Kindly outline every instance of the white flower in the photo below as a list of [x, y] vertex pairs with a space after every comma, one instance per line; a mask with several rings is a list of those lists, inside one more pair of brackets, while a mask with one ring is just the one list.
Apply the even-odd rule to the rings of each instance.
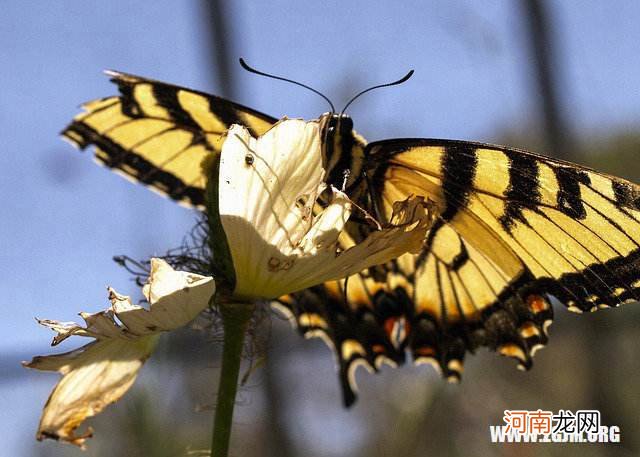
[[219, 212], [236, 274], [236, 282], [233, 294], [235, 301], [274, 298], [334, 279], [345, 278], [374, 265], [382, 264], [407, 252], [420, 250], [430, 223], [421, 198], [399, 204], [391, 226], [375, 232], [361, 243], [340, 253], [337, 242], [354, 207], [345, 193], [332, 188], [333, 199], [325, 209], [319, 209], [316, 199], [325, 188], [319, 125], [318, 121], [283, 120], [258, 139], [253, 138], [245, 127], [235, 125], [230, 128], [222, 150], [219, 172]]
[[[430, 222], [423, 199], [419, 198], [397, 203], [389, 226], [374, 232], [361, 243], [355, 245], [343, 231], [353, 206], [346, 194], [331, 188], [332, 201], [323, 209], [318, 202], [318, 196], [326, 189], [318, 121], [282, 120], [257, 140], [245, 128], [234, 124], [229, 131], [220, 155], [218, 182], [218, 215], [222, 229], [234, 271], [235, 281], [229, 302], [250, 303], [264, 299], [271, 299], [328, 281], [347, 277], [374, 265], [382, 264], [407, 252], [420, 250]], [[91, 431], [77, 437], [75, 430], [86, 418], [98, 414], [105, 406], [118, 400], [133, 384], [140, 368], [153, 351], [160, 332], [173, 330], [190, 322], [207, 306], [216, 289], [213, 278], [174, 270], [164, 261], [152, 258], [149, 282], [142, 290], [151, 308], [144, 309], [109, 288], [112, 307], [96, 314], [80, 313], [86, 325], [45, 320], [38, 321], [57, 332], [53, 346], [73, 335], [95, 338], [92, 342], [78, 349], [62, 354], [36, 357], [24, 366], [35, 369], [60, 372], [63, 376], [54, 389], [44, 409], [37, 435], [38, 439], [53, 438], [83, 446]]]
[[164, 260], [152, 259], [149, 281], [143, 288], [143, 293], [150, 305], [148, 309], [133, 304], [129, 297], [119, 295], [109, 287], [110, 309], [93, 314], [79, 313], [85, 322], [85, 326], [69, 322], [39, 320], [39, 323], [57, 332], [51, 345], [56, 345], [72, 335], [96, 338], [92, 343], [66, 353], [34, 357], [31, 362], [23, 364], [29, 368], [48, 371], [57, 371], [63, 375], [51, 394], [43, 412], [37, 434], [37, 439], [50, 438], [62, 440], [83, 447], [86, 438], [91, 437], [91, 430], [79, 436], [74, 433], [77, 427], [88, 417], [96, 415], [107, 405], [116, 401], [128, 390], [135, 380], [139, 370], [154, 349], [160, 332], [174, 330], [190, 322], [207, 306], [215, 290], [214, 278], [173, 270]]

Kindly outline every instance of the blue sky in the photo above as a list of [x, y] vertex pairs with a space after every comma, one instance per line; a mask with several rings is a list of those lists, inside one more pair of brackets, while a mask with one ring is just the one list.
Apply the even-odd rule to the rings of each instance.
[[[90, 153], [80, 154], [59, 138], [58, 133], [77, 112], [80, 103], [116, 92], [101, 70], [112, 68], [215, 93], [219, 85], [209, 57], [201, 5], [199, 1], [105, 2], [24, 0], [4, 3], [0, 29], [0, 132], [4, 149], [0, 156], [0, 201], [4, 217], [1, 225], [0, 284], [4, 327], [0, 351], [9, 355], [47, 352], [51, 334], [35, 325], [34, 316], [73, 321], [80, 310], [93, 311], [106, 307], [106, 284], [128, 295], [137, 293], [127, 273], [110, 260], [115, 253], [144, 258], [178, 245], [194, 220], [194, 214], [93, 164]], [[327, 94], [339, 106], [360, 88], [398, 78], [413, 67], [416, 75], [405, 85], [368, 94], [350, 108], [357, 129], [371, 140], [392, 137], [437, 137], [493, 141], [502, 130], [530, 124], [536, 113], [536, 99], [531, 97], [532, 74], [516, 2], [430, 1], [385, 2], [368, 0], [311, 2], [234, 1], [230, 13], [232, 51], [256, 67], [308, 83]], [[563, 74], [562, 99], [574, 133], [582, 137], [639, 125], [640, 114], [639, 2], [625, 1], [586, 4], [575, 0], [555, 3], [553, 10], [562, 47], [560, 53]], [[249, 74], [236, 67], [236, 100], [272, 115], [311, 118], [328, 109], [319, 97], [296, 87]], [[17, 385], [17, 379], [0, 384], [0, 400], [17, 411], [8, 443], [15, 449], [31, 433], [51, 377], [45, 386], [30, 375], [28, 384]]]

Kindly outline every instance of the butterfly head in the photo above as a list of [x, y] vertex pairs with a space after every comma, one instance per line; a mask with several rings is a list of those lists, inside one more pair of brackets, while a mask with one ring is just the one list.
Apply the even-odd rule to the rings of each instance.
[[350, 116], [343, 114], [338, 114], [334, 112], [328, 112], [320, 115], [321, 131], [324, 139], [334, 135], [342, 136], [348, 136], [353, 130], [353, 121]]
[[364, 94], [376, 89], [402, 84], [414, 74], [412, 69], [401, 79], [388, 83], [372, 86], [358, 93], [349, 100], [339, 114], [335, 112], [334, 105], [325, 97], [321, 94], [330, 104], [332, 112], [323, 114], [320, 118], [321, 136], [323, 140], [323, 154], [328, 177], [327, 182], [332, 185], [345, 190], [353, 190], [358, 193], [357, 187], [362, 183], [362, 168], [364, 160], [364, 148], [366, 144], [363, 138], [353, 131], [353, 121], [345, 112], [352, 103]]
[[408, 80], [413, 74], [413, 70], [409, 71], [405, 76], [398, 80], [388, 83], [373, 86], [359, 92], [349, 100], [339, 114], [336, 111], [335, 106], [330, 99], [319, 91], [307, 85], [297, 81], [258, 70], [248, 65], [243, 58], [239, 58], [240, 65], [249, 72], [270, 78], [287, 82], [304, 88], [320, 96], [329, 104], [331, 111], [320, 116], [320, 131], [322, 140], [323, 158], [323, 165], [327, 173], [327, 183], [343, 190], [352, 190], [362, 182], [362, 169], [365, 143], [364, 139], [354, 132], [352, 119], [345, 113], [349, 106], [361, 96], [375, 89], [401, 84]]

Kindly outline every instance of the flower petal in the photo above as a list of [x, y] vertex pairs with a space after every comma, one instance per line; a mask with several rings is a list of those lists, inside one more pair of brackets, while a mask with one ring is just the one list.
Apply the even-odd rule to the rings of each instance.
[[332, 188], [334, 196], [332, 203], [317, 216], [313, 219], [313, 224], [310, 230], [306, 233], [299, 246], [299, 250], [305, 255], [315, 254], [320, 249], [331, 249], [335, 252], [339, 236], [350, 216], [352, 204], [348, 197], [343, 193]]
[[[256, 230], [258, 235], [283, 252], [292, 251], [306, 231], [304, 222], [309, 220], [311, 208], [323, 186], [322, 181], [324, 176], [318, 121], [282, 120], [256, 140], [245, 127], [233, 125], [228, 132], [220, 158], [219, 185], [219, 211], [235, 264], [252, 258], [253, 247], [244, 237], [244, 232], [235, 230], [237, 219], [245, 221]], [[306, 198], [307, 204], [302, 207], [298, 203], [299, 198]]]
[[286, 268], [286, 265], [275, 265], [280, 257], [293, 254], [300, 241], [311, 226], [312, 216], [311, 208], [323, 187], [323, 170], [318, 121], [308, 122], [300, 120], [283, 120], [257, 139], [253, 138], [245, 127], [236, 125], [232, 126], [224, 143], [220, 159], [219, 184], [219, 211], [236, 273], [236, 284], [234, 295], [237, 299], [263, 296], [264, 292], [269, 290], [269, 268]]
[[181, 271], [175, 271], [162, 259], [152, 259], [149, 281], [143, 288], [143, 293], [151, 305], [149, 310], [132, 304], [129, 297], [120, 296], [113, 291], [110, 297], [112, 304], [112, 309], [117, 317], [125, 326], [128, 333], [140, 335], [162, 331], [170, 331], [181, 327], [192, 321], [208, 304], [215, 291], [215, 283], [212, 277]]
[[158, 336], [150, 335], [134, 341], [118, 339], [98, 340], [76, 350], [62, 354], [34, 357], [32, 361], [24, 364], [25, 367], [48, 371], [57, 371], [63, 375], [51, 394], [44, 409], [36, 436], [38, 440], [49, 438], [64, 441], [84, 448], [85, 440], [93, 435], [90, 428], [84, 433], [76, 436], [75, 431], [86, 418], [96, 415], [108, 405], [116, 401], [128, 390], [135, 380], [139, 370], [154, 348]]
[[431, 227], [432, 217], [422, 196], [395, 203], [390, 225], [382, 230], [375, 231], [361, 242], [338, 254], [334, 250], [326, 248], [318, 251], [311, 255], [304, 255], [296, 261], [294, 266], [281, 278], [282, 287], [281, 294], [298, 291], [331, 280], [342, 279], [362, 271], [372, 266], [385, 263], [408, 252], [417, 252], [422, 248], [427, 230]]
[[84, 420], [99, 413], [105, 406], [118, 400], [133, 384], [139, 370], [154, 348], [160, 332], [176, 329], [190, 322], [206, 307], [215, 291], [214, 278], [173, 270], [164, 260], [152, 259], [149, 283], [142, 289], [150, 304], [148, 310], [131, 302], [130, 298], [117, 293], [109, 287], [109, 298], [112, 304], [111, 308], [97, 313], [80, 313], [86, 326], [73, 323], [47, 320], [38, 320], [41, 324], [58, 332], [53, 341], [54, 345], [73, 335], [92, 337], [96, 340], [78, 349], [62, 354], [34, 357], [25, 367], [48, 371], [56, 371], [64, 375], [51, 394], [43, 412], [37, 436], [39, 440], [46, 438], [59, 439], [82, 447], [92, 431], [77, 436], [74, 431]]
[[419, 250], [431, 222], [423, 199], [417, 198], [400, 204], [398, 215], [394, 217], [395, 226], [374, 233], [362, 243], [339, 254], [338, 240], [351, 213], [352, 203], [346, 194], [331, 188], [332, 202], [315, 216], [312, 211], [321, 192], [326, 188], [318, 121], [282, 120], [256, 140], [245, 127], [231, 126], [221, 152], [218, 184], [220, 218], [227, 240], [235, 271], [234, 300], [249, 300], [274, 298], [334, 279], [343, 278], [411, 251]]

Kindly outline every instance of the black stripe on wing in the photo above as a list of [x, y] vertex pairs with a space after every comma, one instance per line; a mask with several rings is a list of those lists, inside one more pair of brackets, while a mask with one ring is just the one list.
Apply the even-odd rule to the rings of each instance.
[[450, 144], [445, 147], [445, 153], [441, 167], [443, 175], [442, 178], [442, 189], [445, 200], [444, 209], [440, 215], [441, 221], [447, 222], [451, 221], [459, 211], [465, 208], [467, 204], [467, 200], [472, 189], [473, 182], [477, 165], [477, 159], [475, 153], [475, 148], [467, 144], [459, 143], [461, 144]]
[[96, 159], [106, 167], [123, 171], [141, 183], [155, 189], [173, 199], [177, 201], [187, 201], [195, 207], [201, 207], [205, 205], [203, 189], [186, 183], [176, 176], [157, 167], [141, 156], [126, 149], [107, 136], [100, 134], [82, 122], [72, 122], [62, 134], [73, 141], [78, 147], [83, 150], [92, 145], [105, 154], [97, 154]]
[[538, 163], [536, 159], [527, 155], [524, 155], [512, 150], [507, 150], [506, 154], [509, 160], [509, 186], [506, 197], [508, 200], [503, 214], [499, 219], [502, 226], [509, 232], [515, 221], [525, 222], [522, 211], [525, 208], [532, 208], [539, 204], [540, 198], [540, 192], [538, 184]]
[[[276, 119], [246, 107], [212, 95], [133, 75], [109, 71], [112, 80], [118, 87], [121, 96], [105, 98], [84, 105], [86, 113], [80, 114], [61, 134], [82, 149], [94, 144], [97, 149], [96, 157], [99, 162], [178, 201], [198, 207], [204, 206], [204, 184], [207, 180], [201, 171], [205, 151], [218, 151], [223, 143], [218, 140], [232, 123], [245, 125], [255, 137], [275, 123]], [[176, 142], [175, 151], [170, 149], [172, 136]], [[186, 143], [182, 140], [185, 133], [189, 134]], [[159, 137], [166, 134], [169, 142]], [[147, 143], [156, 141], [153, 146]]]
[[134, 96], [133, 89], [137, 84], [152, 84], [154, 95], [162, 107], [166, 108], [172, 116], [174, 121], [185, 128], [194, 128], [200, 130], [200, 125], [181, 107], [176, 95], [181, 91], [185, 91], [203, 97], [208, 100], [209, 104], [208, 108], [227, 128], [233, 124], [245, 125], [253, 136], [258, 136], [259, 132], [254, 131], [251, 126], [247, 126], [239, 113], [244, 113], [270, 124], [275, 124], [277, 119], [256, 110], [232, 101], [200, 91], [185, 88], [156, 80], [116, 71], [108, 71], [107, 74], [111, 76], [110, 80], [118, 86], [125, 113], [132, 117], [143, 117], [143, 111]]

